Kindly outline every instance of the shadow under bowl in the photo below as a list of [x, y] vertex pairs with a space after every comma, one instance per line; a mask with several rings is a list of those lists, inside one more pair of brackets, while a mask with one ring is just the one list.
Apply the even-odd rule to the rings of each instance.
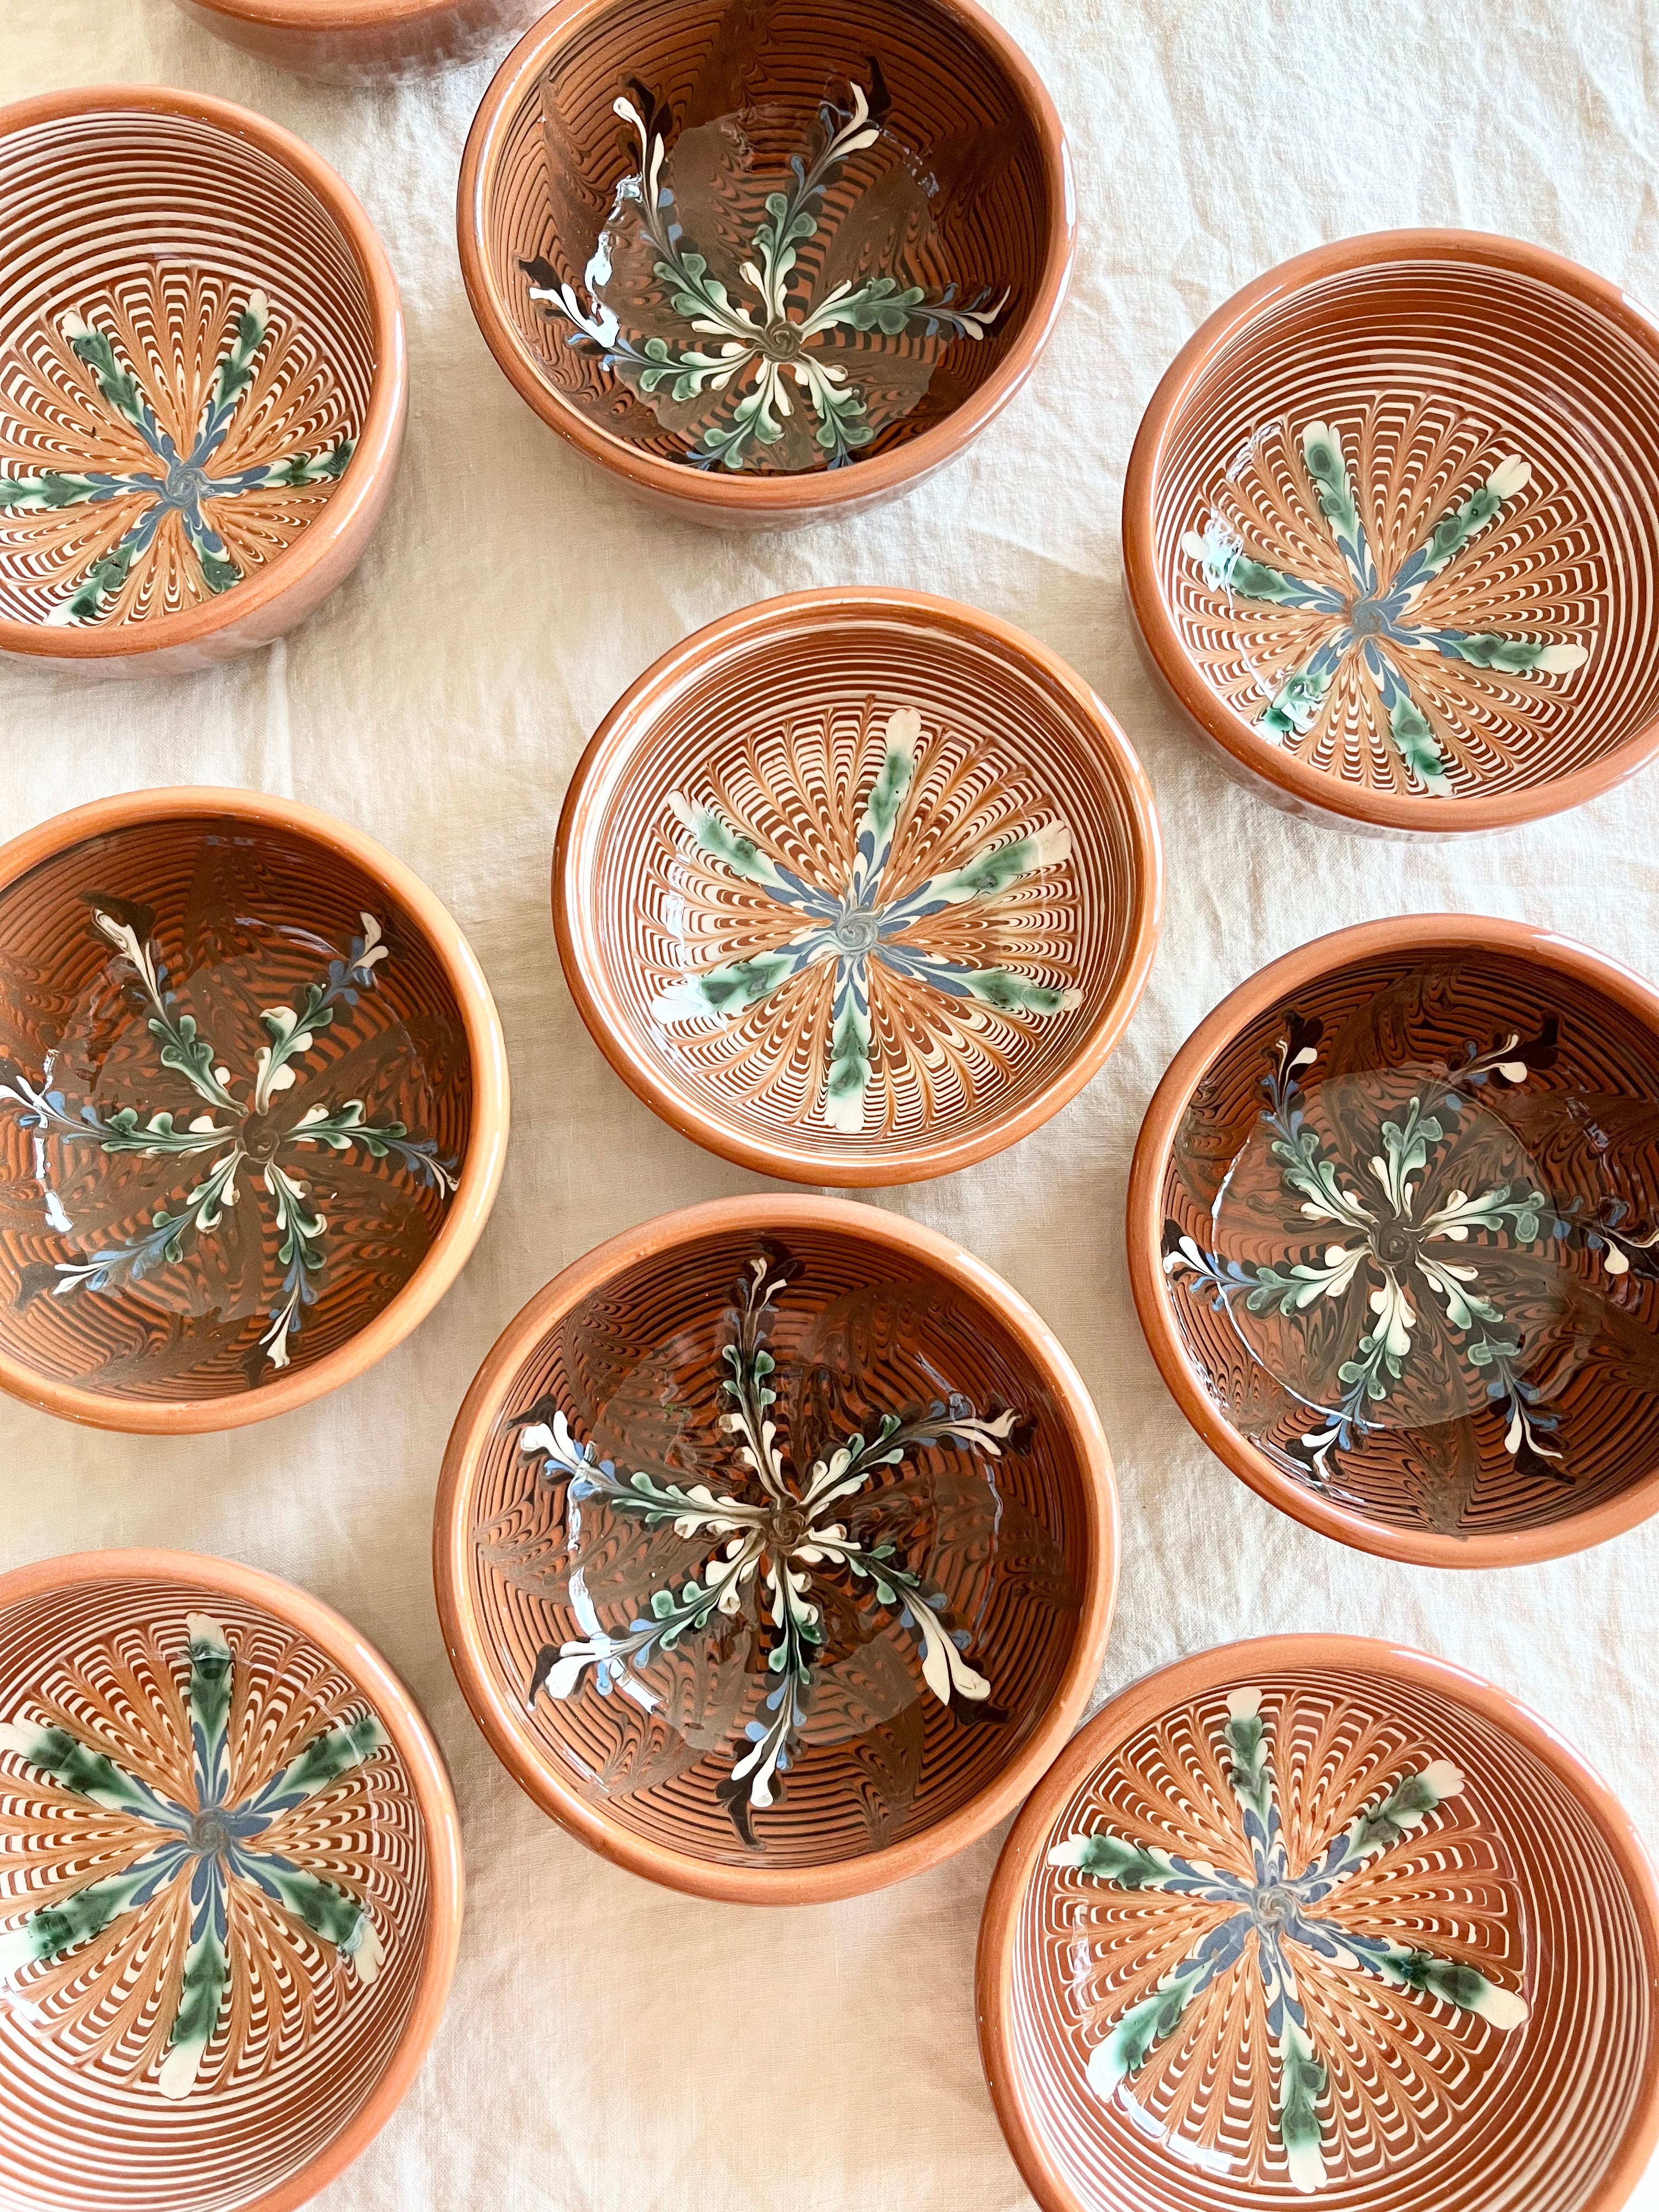
[[190, 672], [273, 640], [311, 612], [356, 567], [376, 525], [395, 473], [406, 408], [406, 360], [398, 285], [362, 208], [339, 177], [296, 137], [247, 110], [189, 91], [106, 86], [42, 95], [0, 111], [0, 653], [106, 676]]
[[279, 1578], [227, 1561], [165, 1551], [118, 1551], [46, 1560], [0, 1577], [0, 1808], [8, 1841], [0, 1891], [0, 1948], [11, 1991], [0, 2011], [0, 2123], [7, 2142], [6, 2203], [24, 2212], [291, 2212], [344, 2170], [389, 2118], [413, 2081], [445, 2009], [459, 1937], [463, 1878], [459, 1818], [441, 1754], [411, 1695], [372, 1647], [327, 1606]]
[[543, 1809], [605, 1857], [672, 1887], [729, 1901], [794, 1905], [856, 1894], [921, 1871], [967, 1846], [1015, 1806], [1065, 1741], [1094, 1684], [1115, 1597], [1118, 1534], [1109, 1454], [1088, 1395], [1055, 1338], [1008, 1286], [947, 1240], [881, 1210], [834, 1200], [772, 1197], [702, 1205], [648, 1223], [601, 1246], [540, 1291], [502, 1335], [474, 1382], [449, 1441], [434, 1525], [437, 1599], [453, 1666], [481, 1727], [507, 1769]]
[[443, 907], [412, 873], [359, 832], [312, 808], [238, 789], [199, 788], [129, 793], [59, 816], [0, 849], [0, 1388], [52, 1413], [102, 1426], [164, 1433], [238, 1426], [307, 1403], [367, 1370], [422, 1320], [459, 1273], [492, 1206], [507, 1141], [507, 1083], [500, 1024], [477, 959]]
[[1268, 271], [1216, 311], [1176, 357], [1143, 416], [1125, 483], [1122, 535], [1128, 599], [1152, 670], [1228, 772], [1280, 806], [1370, 833], [1443, 835], [1526, 823], [1596, 797], [1649, 762], [1659, 735], [1659, 325], [1615, 285], [1540, 247], [1480, 233], [1415, 229], [1358, 237], [1318, 248]]
[[218, 37], [277, 66], [319, 80], [364, 88], [465, 64], [495, 52], [526, 28], [540, 11], [540, 0], [176, 0], [182, 10]]
[[960, 452], [1024, 382], [1048, 337], [1069, 275], [1076, 219], [1068, 154], [1053, 102], [1023, 54], [971, 0], [566, 0], [536, 25], [503, 64], [477, 112], [462, 163], [457, 213], [463, 273], [479, 327], [507, 378], [544, 421], [635, 492], [684, 518], [721, 526], [787, 527], [847, 512], [903, 491]]
[[995, 1153], [1047, 1121], [1097, 1072], [1135, 1010], [1152, 966], [1162, 917], [1162, 859], [1152, 793], [1132, 748], [1093, 690], [1038, 641], [960, 603], [897, 590], [841, 586], [762, 602], [694, 635], [641, 676], [602, 723], [567, 790], [554, 865], [554, 913], [567, 980], [588, 1028], [620, 1075], [663, 1119], [712, 1151], [760, 1171], [819, 1185], [890, 1185], [944, 1175]]
[[1042, 2212], [1243, 2212], [1319, 2202], [1367, 2212], [1614, 2212], [1638, 2184], [1659, 2130], [1659, 1893], [1635, 1828], [1603, 1784], [1552, 1729], [1499, 1688], [1425, 1654], [1366, 1638], [1290, 1635], [1203, 1651], [1142, 1680], [1112, 1701], [1070, 1744], [1024, 1808], [998, 1863], [981, 1925], [976, 1984], [981, 2053], [999, 2121]]
[[1261, 1495], [1308, 1525], [1365, 1550], [1417, 1565], [1486, 1567], [1556, 1558], [1624, 1532], [1659, 1509], [1659, 994], [1616, 962], [1545, 930], [1486, 917], [1431, 915], [1389, 919], [1321, 938], [1263, 969], [1212, 1012], [1172, 1061], [1143, 1122], [1130, 1176], [1127, 1241], [1133, 1289], [1146, 1340], [1181, 1409], [1218, 1455]]

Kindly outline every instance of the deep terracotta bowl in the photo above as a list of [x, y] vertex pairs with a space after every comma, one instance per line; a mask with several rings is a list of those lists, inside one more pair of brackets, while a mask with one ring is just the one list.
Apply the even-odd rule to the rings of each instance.
[[1080, 1732], [1032, 1796], [1001, 1855], [981, 1925], [977, 1984], [981, 2052], [997, 2113], [1022, 2172], [1044, 2212], [1254, 2212], [1311, 2203], [1350, 2212], [1613, 2212], [1633, 2190], [1659, 2133], [1659, 1893], [1635, 1829], [1603, 1784], [1547, 1724], [1495, 1686], [1419, 1652], [1362, 1638], [1296, 1636], [1238, 1644], [1194, 1655], [1132, 1686]]
[[1426, 915], [1371, 923], [1317, 939], [1257, 973], [1206, 1017], [1171, 1064], [1142, 1124], [1129, 1182], [1127, 1239], [1133, 1289], [1146, 1338], [1182, 1409], [1215, 1452], [1261, 1495], [1310, 1526], [1365, 1549], [1420, 1565], [1487, 1566], [1553, 1558], [1622, 1532], [1659, 1509], [1659, 994], [1613, 960], [1540, 928], [1480, 917]]
[[443, 907], [411, 872], [361, 833], [314, 809], [245, 790], [201, 788], [127, 793], [59, 816], [0, 849], [0, 1388], [55, 1413], [105, 1426], [164, 1433], [236, 1426], [301, 1405], [362, 1373], [423, 1320], [463, 1267], [492, 1206], [505, 1152], [509, 1096], [501, 1026], [477, 959]]
[[289, 2212], [339, 2175], [388, 2119], [411, 2083], [443, 2014], [455, 1963], [464, 1883], [459, 1820], [441, 1755], [407, 1688], [348, 1622], [293, 1584], [232, 1562], [165, 1551], [118, 1551], [46, 1560], [0, 1577], [0, 2124], [7, 2144], [4, 2203], [28, 2212]]
[[503, 1334], [477, 1376], [451, 1435], [435, 1511], [434, 1560], [440, 1613], [456, 1675], [493, 1748], [536, 1803], [599, 1853], [673, 1887], [733, 1902], [792, 1904], [849, 1896], [916, 1873], [966, 1846], [1013, 1808], [1064, 1741], [1095, 1682], [1115, 1595], [1118, 1536], [1110, 1459], [1093, 1407], [1065, 1352], [1036, 1314], [979, 1261], [902, 1217], [838, 1200], [763, 1197], [702, 1205], [658, 1218], [602, 1245], [541, 1291]]
[[338, 83], [363, 84], [429, 73], [470, 62], [500, 49], [529, 24], [539, 11], [539, 0], [177, 0], [185, 12], [218, 36], [276, 64], [309, 76]]
[[1142, 418], [1125, 483], [1122, 534], [1129, 601], [1153, 667], [1223, 765], [1281, 805], [1376, 832], [1446, 834], [1527, 823], [1598, 795], [1649, 761], [1659, 736], [1659, 327], [1618, 287], [1538, 246], [1475, 233], [1424, 230], [1366, 235], [1316, 249], [1272, 270], [1217, 310], [1179, 353]]
[[500, 69], [477, 116], [462, 161], [457, 214], [462, 266], [475, 316], [503, 372], [542, 419], [636, 493], [686, 518], [720, 526], [788, 527], [864, 507], [906, 489], [962, 451], [1024, 382], [1048, 339], [1068, 279], [1076, 220], [1069, 156], [1053, 102], [1020, 50], [973, 0], [564, 0], [528, 33]]
[[173, 673], [198, 669], [276, 638], [312, 611], [348, 575], [367, 546], [394, 477], [406, 405], [406, 361], [398, 285], [362, 206], [337, 175], [297, 138], [249, 111], [195, 93], [130, 85], [51, 94], [0, 110], [0, 653], [104, 674]]
[[959, 603], [898, 590], [842, 586], [764, 601], [696, 633], [643, 674], [605, 718], [567, 791], [554, 864], [554, 913], [567, 980], [590, 1030], [625, 1082], [682, 1133], [743, 1165], [817, 1185], [895, 1184], [953, 1171], [1012, 1144], [1054, 1114], [1096, 1073], [1130, 1019], [1149, 975], [1162, 919], [1162, 859], [1152, 793], [1123, 732], [1090, 688], [1036, 640]]

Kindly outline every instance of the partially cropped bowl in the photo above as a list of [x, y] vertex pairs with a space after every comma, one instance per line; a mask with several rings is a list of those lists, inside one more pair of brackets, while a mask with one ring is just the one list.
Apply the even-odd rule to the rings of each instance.
[[459, 66], [500, 51], [540, 13], [540, 0], [177, 0], [183, 11], [219, 37], [282, 68], [330, 82], [368, 86]]
[[1098, 1071], [1139, 1002], [1162, 921], [1162, 860], [1152, 793], [1123, 732], [1089, 686], [1036, 640], [962, 604], [901, 590], [847, 586], [763, 601], [692, 635], [645, 672], [605, 718], [568, 788], [554, 863], [554, 912], [567, 980], [592, 1034], [629, 1087], [682, 1133], [744, 1166], [817, 1185], [895, 1184], [954, 1171], [1015, 1142], [1055, 1113]]
[[365, 550], [393, 482], [406, 410], [406, 360], [398, 288], [384, 249], [357, 200], [335, 172], [290, 133], [247, 110], [192, 92], [123, 85], [45, 94], [0, 111], [0, 655], [100, 674], [175, 673], [198, 669], [276, 638], [309, 614], [348, 576]]
[[115, 1551], [46, 1560], [0, 1577], [0, 1813], [8, 1841], [0, 1881], [0, 2118], [7, 2145], [4, 2203], [24, 2212], [291, 2212], [343, 2172], [391, 2117], [415, 2077], [441, 2018], [455, 1966], [463, 1885], [459, 1823], [441, 1755], [409, 1690], [347, 1621], [291, 1583], [228, 1561], [163, 1551]]
[[665, 1216], [603, 1244], [541, 1291], [503, 1334], [475, 1380], [451, 1437], [437, 1502], [434, 1555], [441, 1616], [457, 1677], [493, 1748], [534, 1801], [582, 1841], [619, 1864], [681, 1890], [738, 1902], [790, 1905], [852, 1895], [924, 1870], [980, 1837], [1017, 1805], [1065, 1741], [1095, 1682], [1116, 1587], [1117, 1530], [1111, 1463], [1096, 1413], [1065, 1352], [1026, 1304], [971, 1255], [901, 1217], [837, 1200], [765, 1198], [716, 1202]]
[[1206, 1018], [1170, 1065], [1144, 1121], [1129, 1180], [1127, 1241], [1133, 1290], [1146, 1339], [1180, 1407], [1218, 1456], [1261, 1494], [1306, 1524], [1362, 1548], [1419, 1565], [1486, 1567], [1557, 1557], [1618, 1534], [1659, 1510], [1659, 993], [1615, 961], [1541, 928], [1445, 914], [1389, 919], [1318, 939], [1255, 974]]
[[1659, 2131], [1659, 1892], [1635, 1827], [1605, 1786], [1548, 1725], [1497, 1686], [1424, 1654], [1358, 1638], [1291, 1635], [1201, 1651], [1133, 1685], [1084, 1729], [1036, 1789], [1009, 1838], [987, 1899], [976, 1976], [981, 2054], [1000, 2122], [1042, 2212], [1258, 2212], [1311, 2203], [1364, 2212], [1615, 2212], [1638, 2185]]
[[442, 905], [413, 873], [357, 830], [313, 808], [247, 791], [201, 787], [128, 793], [56, 817], [0, 849], [0, 1389], [55, 1413], [103, 1426], [165, 1433], [236, 1426], [292, 1409], [350, 1380], [390, 1351], [429, 1312], [464, 1266], [492, 1206], [506, 1147], [508, 1088], [500, 1022], [476, 957]]
[[1280, 806], [1377, 834], [1445, 834], [1524, 824], [1602, 793], [1648, 763], [1659, 734], [1659, 325], [1616, 285], [1539, 246], [1481, 234], [1423, 229], [1362, 236], [1321, 247], [1270, 270], [1218, 309], [1182, 349], [1155, 392], [1138, 433], [1125, 484], [1122, 538], [1130, 606], [1155, 672], [1224, 768]]
[[684, 518], [715, 526], [784, 528], [852, 511], [908, 489], [963, 450], [1024, 383], [1047, 341], [1069, 276], [1076, 216], [1068, 153], [1053, 102], [1024, 54], [973, 0], [562, 0], [504, 61], [476, 117], [460, 170], [458, 217], [462, 266], [475, 317], [501, 369], [543, 420], [635, 492]]

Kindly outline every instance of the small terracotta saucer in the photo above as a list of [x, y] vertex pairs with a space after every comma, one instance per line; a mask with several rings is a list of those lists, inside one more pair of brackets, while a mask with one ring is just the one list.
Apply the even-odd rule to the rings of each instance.
[[0, 1812], [7, 1842], [0, 1877], [0, 2128], [6, 2143], [5, 2203], [25, 2212], [290, 2212], [344, 2171], [390, 2118], [416, 2074], [444, 2011], [455, 1964], [464, 1886], [459, 1820], [441, 1756], [412, 1697], [380, 1656], [332, 1610], [286, 1581], [231, 1562], [166, 1551], [117, 1551], [49, 1559], [0, 1577]]
[[1447, 834], [1528, 823], [1603, 793], [1652, 758], [1659, 733], [1659, 325], [1616, 285], [1537, 246], [1480, 233], [1426, 230], [1374, 234], [1323, 246], [1273, 269], [1217, 310], [1176, 357], [1141, 421], [1125, 483], [1122, 536], [1129, 602], [1153, 668], [1225, 768], [1281, 806], [1377, 832]]
[[543, 1290], [505, 1331], [475, 1380], [450, 1439], [435, 1510], [434, 1563], [440, 1613], [456, 1675], [492, 1747], [534, 1802], [597, 1852], [669, 1887], [733, 1902], [797, 1905], [856, 1894], [921, 1871], [968, 1845], [1012, 1809], [1064, 1742], [1095, 1681], [1116, 1589], [1117, 1527], [1110, 1460], [1097, 1416], [1070, 1360], [1037, 1316], [986, 1267], [943, 1237], [869, 1205], [771, 1196], [699, 1206], [651, 1221], [600, 1246]]
[[422, 1320], [459, 1273], [490, 1212], [504, 1158], [509, 1099], [501, 1024], [477, 961], [446, 910], [412, 872], [357, 830], [308, 806], [239, 789], [195, 788], [125, 793], [54, 818], [0, 849], [0, 1389], [62, 1416], [112, 1428], [168, 1433], [235, 1426], [289, 1410], [364, 1372]]
[[539, 13], [540, 0], [176, 0], [182, 10], [221, 38], [281, 67], [337, 84], [368, 85], [454, 67], [500, 51]]
[[1307, 1524], [1362, 1548], [1419, 1565], [1489, 1566], [1554, 1558], [1623, 1532], [1659, 1509], [1659, 994], [1626, 968], [1551, 932], [1486, 917], [1431, 915], [1392, 918], [1319, 939], [1259, 971], [1205, 1018], [1170, 1066], [1144, 1121], [1129, 1180], [1127, 1243], [1133, 1295], [1148, 1342], [1181, 1408], [1219, 1457], [1262, 1496]]
[[1089, 1082], [1117, 1042], [1146, 987], [1162, 921], [1162, 856], [1152, 791], [1126, 737], [1091, 688], [1035, 639], [963, 605], [911, 592], [846, 586], [761, 602], [695, 634], [639, 678], [602, 722], [567, 791], [554, 862], [554, 913], [566, 978], [588, 1028], [620, 1075], [665, 1120], [713, 1152], [760, 1171], [820, 1185], [890, 1185], [943, 1175], [990, 1156], [1040, 1126]]
[[300, 140], [252, 112], [196, 93], [127, 85], [51, 93], [0, 110], [0, 653], [102, 674], [177, 673], [198, 669], [276, 638], [311, 612], [355, 568], [377, 522], [395, 474], [406, 409], [406, 358], [398, 285], [362, 207], [338, 176]]
[[996, 1868], [981, 1930], [977, 1982], [981, 2048], [994, 2103], [1017, 2163], [1043, 2212], [1247, 2212], [1321, 2203], [1358, 2212], [1613, 2212], [1632, 2193], [1659, 2134], [1659, 1891], [1633, 1825], [1600, 1780], [1547, 1725], [1499, 1688], [1429, 1656], [1366, 1638], [1294, 1635], [1234, 1644], [1190, 1656], [1122, 1692], [1069, 1745], [1026, 1805]]
[[1069, 155], [1053, 100], [1007, 33], [970, 0], [562, 0], [507, 56], [479, 108], [463, 158], [457, 207], [460, 260], [474, 315], [504, 373], [543, 420], [638, 495], [687, 519], [720, 526], [788, 527], [864, 507], [908, 489], [965, 447], [1024, 383], [1048, 340], [1070, 276], [1076, 217]]

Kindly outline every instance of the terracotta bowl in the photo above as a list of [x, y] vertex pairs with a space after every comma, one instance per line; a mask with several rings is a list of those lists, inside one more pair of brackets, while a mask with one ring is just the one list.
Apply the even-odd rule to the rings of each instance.
[[1539, 247], [1490, 235], [1425, 229], [1363, 236], [1321, 248], [1274, 268], [1218, 309], [1182, 350], [1156, 392], [1138, 433], [1124, 489], [1123, 536], [1128, 598], [1153, 667], [1224, 765], [1282, 806], [1382, 833], [1478, 831], [1531, 821], [1600, 794], [1649, 761], [1659, 736], [1659, 328], [1620, 288]]
[[763, 1197], [700, 1206], [653, 1220], [599, 1247], [538, 1293], [503, 1334], [473, 1383], [452, 1435], [437, 1501], [434, 1551], [440, 1613], [456, 1674], [493, 1748], [534, 1801], [595, 1851], [672, 1887], [744, 1903], [801, 1904], [866, 1892], [937, 1863], [981, 1835], [1017, 1804], [1065, 1741], [1096, 1679], [1115, 1595], [1118, 1536], [1109, 1453], [1088, 1396], [1057, 1340], [1006, 1283], [945, 1238], [878, 1209], [836, 1200]]
[[1497, 1687], [1424, 1654], [1363, 1638], [1308, 1636], [1240, 1643], [1187, 1658], [1124, 1691], [1068, 1747], [1028, 1803], [999, 1862], [981, 1927], [977, 1981], [981, 2051], [997, 2112], [1024, 2176], [1045, 2212], [1255, 2212], [1310, 2203], [1354, 2212], [1611, 2212], [1629, 2197], [1659, 2133], [1659, 1893], [1633, 1826], [1600, 1781], [1547, 1725]]
[[1028, 378], [1052, 328], [1068, 279], [1076, 220], [1069, 158], [1054, 104], [1019, 49], [973, 0], [562, 0], [503, 63], [475, 119], [460, 172], [458, 219], [462, 267], [476, 318], [502, 370], [544, 421], [637, 493], [689, 519], [718, 526], [790, 526], [864, 507], [907, 489], [961, 452]]
[[298, 139], [249, 111], [189, 91], [108, 86], [44, 95], [0, 111], [0, 653], [110, 675], [193, 671], [275, 638], [311, 612], [351, 572], [372, 534], [394, 477], [407, 402], [404, 342], [396, 279], [367, 216], [340, 178]]
[[1147, 980], [1161, 924], [1162, 859], [1152, 789], [1117, 723], [1085, 684], [1036, 640], [963, 605], [914, 592], [848, 586], [765, 601], [702, 630], [648, 669], [605, 717], [567, 791], [554, 866], [554, 912], [566, 977], [593, 1037], [637, 1095], [686, 1135], [743, 1165], [819, 1185], [896, 1184], [953, 1171], [1013, 1143], [1054, 1114], [1097, 1073], [1131, 1017]]
[[443, 2013], [455, 1964], [464, 1880], [458, 1814], [441, 1754], [408, 1689], [348, 1622], [293, 1584], [232, 1562], [167, 1551], [118, 1551], [47, 1560], [0, 1577], [0, 2123], [7, 2143], [6, 2205], [27, 2212], [289, 2212], [343, 2171], [390, 2118], [415, 2076]]
[[432, 72], [472, 61], [500, 49], [526, 27], [540, 10], [539, 0], [177, 0], [185, 12], [220, 37], [279, 66], [318, 79], [347, 84], [370, 84]]
[[364, 836], [313, 808], [246, 791], [208, 788], [127, 793], [61, 816], [0, 848], [0, 1388], [55, 1413], [105, 1426], [163, 1433], [235, 1426], [291, 1409], [359, 1375], [417, 1326], [457, 1276], [489, 1214], [506, 1149], [507, 1085], [501, 1027], [482, 971], [450, 916], [416, 877]]
[[1544, 930], [1476, 916], [1394, 918], [1322, 938], [1261, 970], [1207, 1016], [1171, 1064], [1147, 1112], [1131, 1170], [1127, 1237], [1133, 1293], [1148, 1341], [1182, 1409], [1215, 1452], [1260, 1494], [1310, 1526], [1365, 1549], [1421, 1565], [1488, 1566], [1557, 1557], [1622, 1532], [1659, 1509], [1659, 994], [1617, 963]]

